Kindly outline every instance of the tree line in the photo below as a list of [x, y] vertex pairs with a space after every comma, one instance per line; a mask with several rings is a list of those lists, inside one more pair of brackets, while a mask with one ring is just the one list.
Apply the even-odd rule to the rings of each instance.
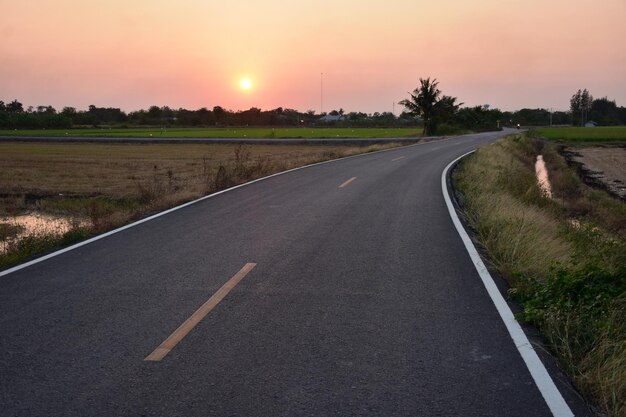
[[600, 125], [626, 125], [626, 107], [620, 106], [619, 108], [614, 100], [610, 100], [606, 97], [598, 99], [594, 99], [590, 92], [587, 89], [579, 90], [570, 98], [570, 109], [572, 117], [572, 125], [584, 126], [587, 121], [592, 121]]
[[626, 107], [617, 107], [616, 103], [606, 97], [599, 99], [594, 99], [587, 89], [577, 91], [570, 100], [570, 112], [557, 111], [553, 112], [546, 109], [522, 109], [515, 112], [503, 112], [497, 109], [490, 110], [487, 105], [467, 108], [461, 108], [463, 103], [457, 103], [457, 97], [442, 95], [438, 80], [428, 78], [424, 79], [420, 78], [420, 84], [414, 91], [409, 93], [409, 98], [398, 103], [405, 107], [407, 113], [420, 117], [423, 121], [425, 135], [449, 133], [462, 128], [478, 130], [504, 126], [519, 125], [529, 126], [562, 125], [569, 124], [583, 126], [586, 122], [591, 120], [600, 125], [626, 125]]
[[65, 107], [60, 111], [49, 105], [24, 108], [23, 104], [16, 99], [10, 102], [0, 101], [0, 129], [60, 129], [76, 127], [99, 127], [104, 126], [127, 127], [141, 126], [186, 127], [243, 126], [305, 126], [386, 127], [423, 126], [429, 134], [446, 134], [466, 130], [491, 130], [506, 126], [582, 125], [586, 122], [592, 120], [601, 125], [626, 125], [626, 108], [617, 106], [615, 102], [606, 98], [594, 99], [586, 89], [577, 91], [570, 100], [570, 111], [551, 111], [542, 108], [530, 109], [526, 108], [512, 112], [493, 109], [486, 106], [463, 107], [456, 97], [445, 95], [439, 90], [437, 79], [420, 79], [420, 85], [411, 93], [409, 98], [400, 102], [406, 109], [398, 117], [390, 112], [365, 113], [361, 112], [346, 112], [342, 109], [328, 112], [334, 118], [324, 118], [326, 113], [319, 114], [312, 110], [304, 112], [280, 107], [269, 111], [254, 107], [241, 111], [232, 111], [219, 106], [190, 110], [182, 108], [174, 109], [167, 106], [155, 106], [127, 113], [119, 108], [90, 106], [85, 110], [79, 110], [74, 107]]
[[415, 125], [415, 120], [411, 117], [396, 117], [390, 112], [368, 114], [360, 112], [347, 113], [342, 109], [332, 111], [327, 114], [339, 117], [330, 122], [325, 122], [322, 118], [327, 113], [317, 114], [312, 110], [304, 112], [282, 107], [270, 110], [263, 110], [255, 107], [241, 111], [228, 110], [220, 106], [190, 110], [182, 108], [174, 109], [167, 106], [155, 106], [127, 113], [119, 108], [90, 106], [85, 110], [78, 110], [74, 107], [64, 107], [60, 112], [51, 106], [41, 106], [25, 108], [17, 99], [7, 103], [0, 101], [0, 128], [20, 129], [27, 128], [59, 128], [113, 126], [121, 127], [142, 126], [170, 126], [193, 127], [232, 126], [305, 126], [329, 124], [345, 124], [353, 126], [374, 127], [397, 125]]

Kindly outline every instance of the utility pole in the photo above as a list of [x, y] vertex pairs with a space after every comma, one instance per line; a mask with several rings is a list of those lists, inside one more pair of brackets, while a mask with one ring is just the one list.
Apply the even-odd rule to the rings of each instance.
[[323, 114], [323, 73], [322, 71], [320, 78], [320, 115]]

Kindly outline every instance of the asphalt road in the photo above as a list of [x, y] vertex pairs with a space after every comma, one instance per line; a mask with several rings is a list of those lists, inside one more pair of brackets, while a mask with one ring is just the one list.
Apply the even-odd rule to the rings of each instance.
[[[451, 221], [441, 193], [441, 171], [454, 158], [500, 135], [489, 133], [434, 142], [322, 164], [266, 179], [210, 198], [23, 269], [0, 277], [0, 415], [5, 416], [432, 416], [550, 416], [550, 412], [486, 292]], [[206, 316], [159, 361], [144, 360], [247, 263], [256, 264]]]

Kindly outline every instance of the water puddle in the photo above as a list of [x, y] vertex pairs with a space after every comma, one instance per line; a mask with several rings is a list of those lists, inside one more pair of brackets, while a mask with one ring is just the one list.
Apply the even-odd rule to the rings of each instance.
[[547, 169], [542, 155], [538, 155], [535, 166], [537, 181], [543, 195], [551, 199], [552, 197], [551, 185], [549, 181]]
[[32, 213], [28, 214], [8, 217], [0, 217], [0, 222], [8, 225], [14, 232], [7, 238], [0, 241], [0, 253], [7, 252], [9, 245], [29, 235], [55, 235], [59, 236], [75, 228], [88, 225], [86, 220], [48, 215], [39, 213]]

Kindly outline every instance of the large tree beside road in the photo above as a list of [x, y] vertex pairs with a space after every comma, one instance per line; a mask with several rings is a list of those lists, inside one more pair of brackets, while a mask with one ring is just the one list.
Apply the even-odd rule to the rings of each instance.
[[408, 113], [415, 115], [423, 119], [424, 129], [424, 135], [429, 136], [436, 132], [438, 124], [452, 119], [459, 107], [463, 103], [456, 103], [457, 98], [444, 95], [440, 97], [441, 93], [438, 87], [438, 80], [429, 78], [424, 79], [420, 78], [420, 86], [410, 93], [410, 98], [403, 100], [399, 103], [405, 107]]

